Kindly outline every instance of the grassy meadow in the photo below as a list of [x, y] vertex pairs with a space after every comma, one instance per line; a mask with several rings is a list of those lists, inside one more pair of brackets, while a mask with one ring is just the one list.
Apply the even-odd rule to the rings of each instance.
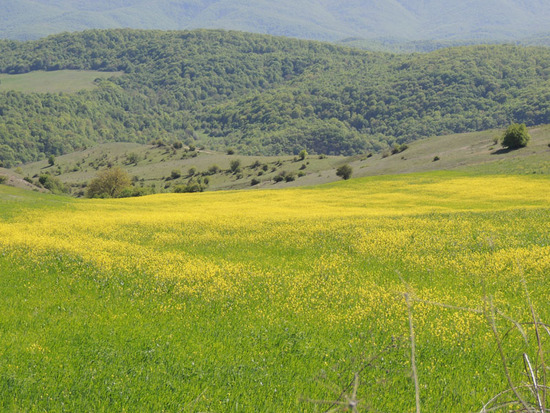
[[33, 92], [38, 93], [57, 93], [61, 92], [68, 93], [96, 88], [95, 79], [105, 79], [122, 76], [122, 72], [104, 72], [89, 70], [59, 70], [57, 71], [37, 71], [21, 74], [0, 74], [0, 92], [12, 90], [29, 93]]
[[[362, 178], [320, 186], [274, 190], [165, 194], [122, 200], [85, 200], [54, 196], [0, 186], [0, 411], [44, 411], [323, 412], [339, 406], [324, 402], [344, 401], [353, 393], [355, 373], [360, 411], [415, 412], [415, 390], [411, 362], [410, 312], [414, 328], [415, 359], [422, 412], [478, 412], [492, 397], [509, 388], [499, 354], [501, 348], [511, 380], [518, 385], [527, 382], [521, 354], [528, 354], [534, 366], [541, 366], [529, 300], [537, 317], [550, 323], [550, 179], [544, 175], [475, 175], [463, 172], [433, 172], [417, 174]], [[492, 318], [501, 341], [495, 340], [491, 325]], [[545, 332], [540, 345], [548, 350], [548, 336]], [[412, 299], [407, 307], [404, 292]], [[519, 390], [531, 402], [528, 391]]]

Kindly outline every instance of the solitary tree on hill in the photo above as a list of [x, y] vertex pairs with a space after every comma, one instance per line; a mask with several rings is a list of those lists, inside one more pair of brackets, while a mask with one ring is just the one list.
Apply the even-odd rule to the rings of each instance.
[[506, 130], [502, 138], [502, 146], [511, 149], [517, 149], [526, 146], [531, 138], [528, 132], [525, 124], [512, 123]]
[[91, 198], [97, 197], [110, 198], [115, 198], [120, 196], [123, 190], [131, 186], [131, 181], [129, 176], [125, 171], [118, 167], [107, 169], [99, 173], [96, 178], [93, 179], [88, 186], [87, 192], [87, 196]]
[[346, 180], [350, 179], [353, 172], [353, 171], [352, 167], [347, 164], [346, 164], [339, 167], [336, 172], [336, 175]]

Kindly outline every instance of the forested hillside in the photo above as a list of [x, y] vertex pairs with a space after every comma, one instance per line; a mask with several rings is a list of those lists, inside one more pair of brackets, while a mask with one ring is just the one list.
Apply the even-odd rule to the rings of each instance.
[[0, 37], [25, 40], [65, 31], [108, 28], [161, 29], [165, 30], [203, 28], [229, 29], [318, 40], [337, 41], [348, 37], [401, 39], [406, 40], [478, 39], [489, 40], [515, 40], [544, 31], [548, 32], [548, 22], [550, 18], [550, 2], [543, 0], [465, 0], [458, 2], [450, 0], [358, 0], [338, 1], [306, 0], [302, 1], [282, 0], [258, 0], [254, 1], [230, 0], [126, 0], [122, 1], [100, 0], [89, 1], [73, 0], [3, 0], [0, 16]]
[[474, 46], [446, 49], [422, 55], [397, 55], [367, 52], [315, 42], [233, 32], [215, 31], [167, 32], [130, 30], [126, 29], [65, 34], [30, 42], [0, 41], [0, 72], [16, 74], [39, 70], [77, 69], [126, 72], [109, 80], [98, 79], [96, 89], [74, 93], [26, 93], [10, 91], [0, 93], [0, 161], [6, 166], [109, 141], [147, 142], [160, 139], [205, 145], [217, 149], [230, 147], [242, 153], [253, 154], [296, 153], [305, 147], [310, 153], [351, 154], [374, 150], [436, 134], [479, 130], [503, 126], [512, 121], [534, 124], [550, 123], [550, 49], [509, 46]]

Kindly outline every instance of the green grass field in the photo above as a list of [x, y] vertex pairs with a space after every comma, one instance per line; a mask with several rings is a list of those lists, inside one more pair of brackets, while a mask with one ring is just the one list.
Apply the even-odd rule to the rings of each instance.
[[40, 71], [36, 71], [24, 74], [11, 75], [7, 74], [0, 74], [0, 91], [8, 91], [13, 90], [22, 92], [51, 93], [63, 92], [68, 93], [75, 92], [81, 90], [88, 90], [96, 87], [94, 82], [96, 78], [106, 79], [121, 76], [123, 72], [108, 72], [75, 70], [60, 70], [50, 72]]
[[[484, 403], [508, 387], [490, 321], [493, 315], [511, 379], [518, 386], [527, 382], [521, 354], [528, 354], [541, 383], [545, 372], [537, 347], [528, 297], [538, 319], [549, 321], [550, 225], [550, 179], [544, 175], [477, 175], [454, 172], [427, 173], [355, 179], [321, 186], [267, 191], [235, 191], [194, 194], [164, 194], [124, 200], [79, 200], [0, 186], [0, 411], [47, 411], [322, 412], [332, 409], [330, 402], [343, 401], [352, 394], [355, 374], [359, 377], [357, 392], [359, 411], [415, 412], [408, 309], [403, 293], [411, 296], [421, 408], [427, 412], [480, 411]], [[548, 350], [549, 336], [541, 330], [541, 345]], [[528, 390], [519, 390], [528, 403], [535, 403]]]

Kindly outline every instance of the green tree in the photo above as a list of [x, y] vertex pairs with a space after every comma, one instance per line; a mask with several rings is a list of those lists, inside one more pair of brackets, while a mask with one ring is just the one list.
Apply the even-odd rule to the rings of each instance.
[[50, 155], [48, 158], [48, 162], [49, 166], [54, 166], [55, 164], [55, 157], [54, 155]]
[[68, 188], [57, 178], [53, 176], [49, 173], [45, 173], [40, 175], [38, 180], [41, 186], [55, 194], [62, 194], [68, 192]]
[[516, 149], [527, 146], [528, 143], [531, 137], [528, 132], [525, 124], [521, 124], [513, 123], [508, 127], [503, 135], [502, 140], [502, 146], [511, 149]]
[[347, 180], [351, 178], [353, 171], [352, 167], [347, 164], [345, 164], [337, 168], [336, 175], [344, 179], [345, 180]]
[[299, 158], [300, 160], [304, 160], [308, 155], [308, 153], [304, 148], [299, 154]]
[[87, 192], [87, 196], [91, 198], [97, 197], [112, 198], [119, 197], [125, 189], [131, 187], [131, 181], [129, 176], [125, 171], [118, 167], [107, 169], [99, 173], [96, 178], [93, 179], [88, 186]]

